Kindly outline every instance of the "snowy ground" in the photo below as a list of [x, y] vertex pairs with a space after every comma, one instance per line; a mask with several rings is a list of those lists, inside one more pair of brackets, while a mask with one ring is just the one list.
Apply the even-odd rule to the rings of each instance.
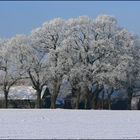
[[44, 110], [46, 109], [38, 110], [37, 109], [31, 110], [24, 110], [6, 109], [8, 110], [1, 109], [0, 112], [0, 139], [8, 138], [9, 139], [17, 139], [15, 138], [22, 139], [30, 138], [35, 139], [48, 139], [46, 138], [53, 139], [57, 138], [74, 139], [82, 139], [82, 138], [86, 139], [90, 138], [91, 139], [99, 139], [97, 138], [104, 139], [109, 139], [113, 138], [118, 139], [136, 138], [140, 139], [140, 112], [138, 111], [105, 111], [97, 110], [99, 111], [91, 110], [65, 110], [61, 109], [51, 110]]

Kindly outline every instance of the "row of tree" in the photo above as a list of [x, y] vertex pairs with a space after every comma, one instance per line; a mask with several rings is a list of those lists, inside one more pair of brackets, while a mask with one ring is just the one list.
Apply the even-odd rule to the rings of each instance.
[[[12, 38], [4, 40], [0, 39], [0, 86], [5, 98], [5, 107], [8, 108], [8, 95], [10, 88], [25, 79], [29, 79], [33, 87], [37, 93], [37, 107], [41, 108], [41, 93], [44, 86], [47, 85], [51, 94], [51, 108], [55, 108], [55, 103], [60, 90], [61, 85], [66, 81], [70, 83], [72, 93], [76, 98], [76, 108], [78, 108], [81, 97], [85, 102], [85, 107], [87, 104], [91, 108], [96, 108], [98, 96], [101, 91], [105, 91], [109, 100], [114, 91], [122, 88], [125, 89], [129, 100], [129, 107], [131, 102], [134, 86], [135, 88], [135, 81], [139, 80], [140, 57], [138, 52], [140, 52], [138, 38], [123, 28], [119, 27], [115, 18], [111, 16], [103, 15], [97, 17], [95, 20], [86, 16], [65, 20], [58, 18], [46, 22], [40, 27], [32, 31], [30, 35], [17, 35]], [[92, 87], [95, 86], [94, 94], [90, 87]]]

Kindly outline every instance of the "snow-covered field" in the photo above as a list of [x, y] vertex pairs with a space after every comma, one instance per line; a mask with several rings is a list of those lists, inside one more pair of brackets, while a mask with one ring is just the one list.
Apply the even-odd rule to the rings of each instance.
[[88, 139], [98, 139], [98, 138], [102, 139], [106, 139], [110, 138], [115, 139], [136, 138], [140, 139], [140, 112], [138, 111], [109, 111], [105, 110], [105, 111], [100, 110], [94, 111], [96, 110], [69, 110], [57, 109], [53, 110], [37, 109], [30, 110], [30, 109], [26, 110], [6, 109], [8, 110], [1, 109], [0, 112], [0, 139], [8, 138], [9, 139], [24, 139], [28, 138], [37, 139], [48, 139], [46, 138], [53, 139], [57, 138], [72, 139], [83, 139], [81, 138]]

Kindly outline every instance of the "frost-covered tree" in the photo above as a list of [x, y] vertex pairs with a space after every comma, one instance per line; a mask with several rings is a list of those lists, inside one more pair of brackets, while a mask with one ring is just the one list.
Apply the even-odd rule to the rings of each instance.
[[43, 24], [40, 28], [33, 30], [31, 37], [33, 44], [33, 49], [34, 47], [36, 51], [37, 50], [47, 54], [48, 58], [47, 57], [48, 61], [47, 64], [48, 68], [46, 71], [46, 78], [50, 90], [51, 96], [51, 108], [55, 108], [55, 105], [56, 99], [58, 95], [62, 81], [64, 73], [62, 72], [64, 72], [62, 67], [63, 67], [62, 61], [64, 61], [62, 57], [61, 59], [61, 54], [59, 50], [62, 46], [62, 43], [65, 37], [66, 27], [65, 21], [59, 18], [52, 20]]
[[[106, 57], [111, 51], [113, 47], [109, 44], [108, 37], [101, 37], [103, 33], [100, 30], [99, 32], [97, 25], [100, 23], [97, 23], [91, 19], [87, 17], [78, 17], [80, 18], [72, 19], [71, 19], [67, 21], [67, 25], [69, 29], [67, 31], [66, 38], [64, 42], [64, 47], [70, 62], [72, 66], [70, 71], [69, 73], [72, 85], [73, 89], [77, 94], [77, 109], [78, 107], [80, 95], [79, 91], [80, 89], [79, 85], [82, 85], [79, 83], [83, 82], [86, 83], [88, 90], [89, 83], [93, 82], [95, 80], [90, 80], [95, 78], [93, 78], [93, 72], [99, 67], [96, 62]], [[85, 76], [82, 75], [85, 73]], [[88, 77], [88, 81], [87, 79]]]
[[[123, 29], [118, 29], [115, 35], [114, 36], [114, 40], [112, 43], [112, 44], [114, 48], [112, 52], [110, 53], [109, 57], [100, 63], [100, 69], [95, 72], [94, 74], [97, 79], [97, 81], [99, 81], [104, 85], [108, 85], [111, 89], [110, 91], [109, 89], [108, 96], [109, 103], [110, 105], [111, 96], [116, 88], [118, 91], [118, 89], [125, 88], [125, 87], [130, 79], [128, 81], [128, 78], [132, 77], [132, 71], [134, 64], [133, 66], [134, 59], [133, 61], [132, 51], [134, 47], [134, 39], [132, 35], [127, 31]], [[99, 73], [97, 72], [100, 71]]]
[[[140, 88], [140, 82], [139, 84], [140, 78], [140, 55], [139, 57], [140, 49], [140, 41], [139, 37], [136, 37], [135, 35], [134, 48], [132, 50], [131, 55], [133, 58], [133, 62], [129, 64], [129, 68], [127, 70], [127, 80], [125, 84], [126, 85], [125, 87], [127, 91], [128, 95], [128, 109], [131, 109], [131, 105], [132, 97], [136, 95], [133, 95], [134, 92]], [[131, 70], [130, 68], [131, 66]]]
[[12, 42], [11, 42], [12, 40], [11, 38], [11, 40], [7, 40], [2, 42], [0, 45], [1, 52], [0, 55], [0, 63], [1, 61], [0, 68], [0, 81], [1, 89], [4, 93], [5, 104], [5, 108], [8, 108], [8, 95], [11, 87], [17, 83], [17, 82], [23, 78], [23, 73], [20, 68], [20, 67], [17, 63], [16, 59], [13, 54], [12, 51], [11, 46]]
[[[101, 91], [102, 91], [107, 87], [109, 92], [107, 94], [110, 105], [111, 96], [115, 90], [123, 88], [127, 89], [129, 98], [132, 99], [132, 90], [133, 86], [132, 81], [138, 77], [139, 70], [138, 55], [139, 49], [135, 47], [134, 36], [126, 30], [118, 26], [117, 21], [114, 17], [105, 15], [101, 15], [94, 20], [91, 18], [84, 16], [67, 20], [64, 20], [59, 18], [49, 21], [45, 22], [42, 26], [32, 31], [31, 35], [28, 36], [20, 35], [13, 38], [7, 43], [3, 44], [9, 49], [3, 49], [5, 52], [1, 54], [0, 68], [2, 69], [7, 64], [4, 62], [7, 58], [9, 68], [14, 67], [14, 71], [19, 73], [29, 78], [33, 87], [37, 92], [37, 107], [41, 108], [41, 94], [43, 86], [47, 85], [50, 91], [51, 95], [51, 108], [55, 108], [55, 103], [64, 79], [67, 77], [68, 82], [70, 82], [72, 89], [72, 94], [76, 99], [75, 104], [75, 108], [79, 107], [80, 102], [85, 102], [85, 108], [97, 108], [98, 100]], [[93, 85], [96, 89], [91, 90]], [[12, 53], [11, 57], [7, 56]], [[17, 73], [16, 76], [20, 77]]]
[[[88, 54], [88, 53], [90, 49], [90, 45], [92, 38], [91, 30], [92, 28], [92, 22], [93, 22], [90, 18], [86, 17], [78, 17], [80, 18], [71, 19], [67, 21], [67, 25], [68, 29], [66, 33], [66, 37], [63, 43], [64, 49], [67, 54], [68, 58], [66, 58], [68, 62], [72, 63], [71, 64], [71, 68], [68, 70], [70, 70], [68, 74], [70, 78], [70, 82], [72, 86], [72, 90], [75, 97], [76, 95], [76, 108], [78, 108], [80, 100], [81, 93], [83, 89], [82, 83], [86, 81], [86, 80], [89, 81], [85, 78], [89, 78], [91, 76], [87, 77], [86, 76], [90, 75], [90, 72], [88, 66], [89, 61]], [[87, 89], [88, 92], [88, 84], [87, 83], [84, 89]], [[88, 98], [87, 93], [84, 92], [84, 95]]]
[[55, 103], [60, 90], [60, 88], [64, 78], [65, 78], [65, 75], [67, 75], [71, 68], [72, 64], [70, 58], [68, 61], [68, 52], [67, 54], [63, 48], [58, 48], [55, 50], [51, 50], [49, 54], [48, 55], [48, 68], [47, 73], [48, 85], [50, 90], [51, 96], [51, 108], [55, 108]]
[[[69, 29], [67, 32], [66, 38], [64, 42], [64, 47], [70, 62], [71, 62], [71, 69], [69, 73], [69, 75], [73, 75], [71, 79], [71, 80], [74, 84], [72, 85], [73, 87], [77, 85], [77, 90], [78, 90], [80, 82], [81, 82], [87, 83], [88, 82], [83, 80], [83, 74], [84, 74], [83, 70], [86, 69], [85, 70], [92, 81], [93, 83], [95, 82], [99, 84], [99, 86], [103, 85], [107, 83], [109, 85], [114, 88], [118, 88], [117, 86], [122, 84], [122, 83], [126, 81], [127, 76], [126, 75], [127, 70], [133, 59], [131, 55], [131, 50], [134, 46], [133, 41], [133, 36], [127, 31], [118, 27], [116, 19], [112, 17], [104, 15], [96, 18], [96, 20], [94, 21], [87, 17], [80, 17], [75, 19], [71, 19], [67, 21], [67, 26], [68, 24]], [[79, 92], [77, 92], [77, 102], [79, 99]], [[113, 89], [112, 91], [111, 95], [113, 93]], [[98, 91], [97, 94], [99, 94]]]
[[17, 62], [21, 69], [24, 73], [24, 78], [27, 77], [30, 79], [32, 86], [36, 91], [37, 97], [37, 108], [41, 108], [41, 94], [43, 87], [47, 84], [46, 75], [47, 66], [46, 62], [47, 60], [47, 56], [46, 52], [39, 50], [34, 47], [34, 43], [30, 36], [17, 35], [12, 41], [13, 41], [12, 48], [13, 53], [16, 54]]
[[55, 50], [59, 47], [60, 47], [65, 35], [66, 26], [65, 25], [65, 20], [64, 20], [60, 18], [56, 18], [56, 19], [51, 20], [44, 23], [43, 24], [41, 27], [37, 28], [32, 31], [31, 36], [32, 42], [34, 42], [33, 44], [34, 48], [35, 48], [41, 51], [49, 52], [51, 50]]

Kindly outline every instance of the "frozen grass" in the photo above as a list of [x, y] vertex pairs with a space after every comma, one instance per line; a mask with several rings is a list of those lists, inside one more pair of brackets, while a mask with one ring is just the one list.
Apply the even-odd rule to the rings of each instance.
[[91, 139], [121, 139], [121, 138], [125, 139], [129, 138], [136, 139], [136, 138], [140, 139], [140, 111], [122, 111], [92, 110], [69, 110], [57, 109], [53, 110], [37, 109], [20, 110], [16, 109], [6, 109], [8, 110], [0, 109], [0, 139], [8, 138], [9, 139], [27, 139], [25, 138], [32, 139], [56, 139], [54, 138], [61, 139], [61, 138], [68, 139], [82, 139], [82, 138], [86, 139], [90, 138]]

